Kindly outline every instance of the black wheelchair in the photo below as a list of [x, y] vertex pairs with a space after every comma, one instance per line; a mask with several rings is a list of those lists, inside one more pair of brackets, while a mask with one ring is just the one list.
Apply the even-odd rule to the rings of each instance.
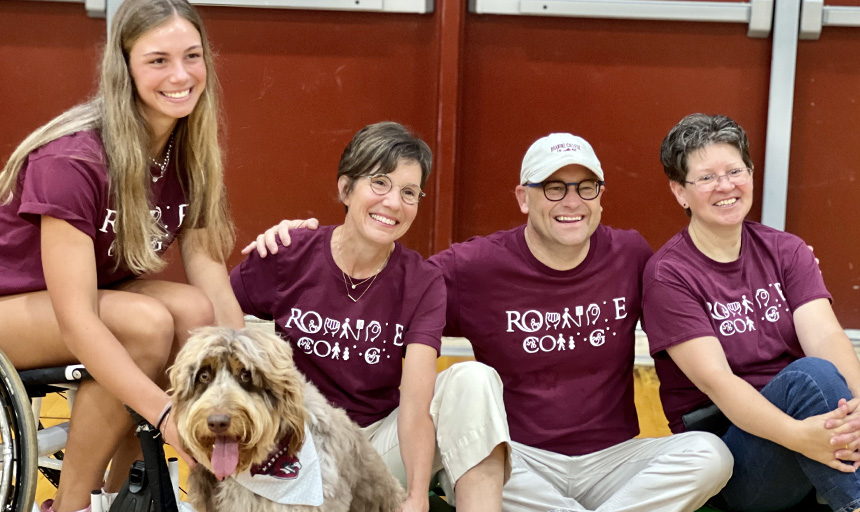
[[0, 445], [0, 512], [32, 512], [39, 470], [52, 485], [58, 485], [62, 458], [62, 451], [66, 442], [68, 430], [68, 421], [43, 429], [38, 417], [42, 399], [49, 393], [64, 392], [69, 393], [68, 399], [72, 402], [78, 382], [90, 377], [82, 365], [72, 365], [54, 368], [17, 371], [7, 357], [0, 352]]
[[[42, 399], [49, 393], [61, 393], [68, 401], [71, 410], [78, 384], [91, 376], [81, 364], [58, 367], [18, 371], [0, 350], [0, 444], [0, 512], [26, 512], [39, 511], [34, 506], [39, 471], [55, 488], [59, 483], [64, 448], [68, 437], [69, 421], [65, 420], [56, 425], [43, 426], [40, 417]], [[153, 508], [156, 512], [177, 510], [178, 489], [174, 483], [178, 480], [177, 474], [172, 478], [165, 460], [160, 433], [135, 413], [129, 410], [138, 426], [137, 430], [145, 460], [138, 463], [150, 485], [147, 496], [153, 500]], [[130, 478], [136, 473], [132, 467]]]

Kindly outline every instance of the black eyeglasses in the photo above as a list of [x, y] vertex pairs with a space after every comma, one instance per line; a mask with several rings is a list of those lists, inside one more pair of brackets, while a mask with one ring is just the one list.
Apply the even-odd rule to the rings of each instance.
[[569, 187], [574, 187], [579, 197], [585, 200], [593, 200], [600, 194], [601, 187], [605, 185], [605, 180], [586, 179], [579, 182], [547, 181], [540, 183], [527, 183], [523, 186], [534, 187], [542, 187], [545, 197], [551, 201], [560, 201], [565, 198]]
[[708, 174], [698, 177], [692, 181], [684, 180], [685, 183], [694, 185], [699, 190], [703, 192], [708, 192], [712, 191], [718, 186], [720, 179], [725, 177], [728, 181], [737, 186], [741, 186], [747, 184], [750, 180], [752, 172], [751, 168], [745, 167], [730, 170], [721, 175], [713, 174]]
[[[400, 196], [403, 202], [410, 205], [418, 204], [421, 199], [427, 195], [417, 185], [411, 184], [398, 187], [400, 191]], [[386, 175], [382, 174], [365, 176], [370, 180], [371, 190], [378, 195], [384, 195], [390, 192], [394, 186], [390, 178]]]

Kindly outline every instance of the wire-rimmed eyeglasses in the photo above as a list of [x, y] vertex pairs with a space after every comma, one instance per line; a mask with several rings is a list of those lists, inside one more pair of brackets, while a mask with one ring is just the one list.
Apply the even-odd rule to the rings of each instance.
[[750, 181], [753, 169], [748, 167], [729, 170], [724, 174], [719, 175], [717, 174], [708, 174], [698, 177], [694, 180], [690, 181], [684, 180], [685, 183], [695, 185], [697, 189], [703, 192], [709, 192], [714, 190], [718, 185], [721, 179], [725, 177], [728, 181], [737, 186], [741, 186], [746, 184]]
[[[417, 185], [411, 184], [410, 185], [398, 186], [401, 199], [405, 204], [413, 205], [418, 204], [421, 199], [427, 195]], [[394, 186], [391, 180], [387, 175], [381, 174], [365, 176], [369, 179], [371, 190], [378, 195], [385, 195], [389, 193]]]
[[602, 186], [605, 185], [605, 181], [593, 179], [587, 179], [579, 182], [547, 181], [539, 183], [527, 183], [523, 186], [534, 187], [542, 187], [545, 197], [551, 201], [560, 201], [566, 197], [569, 187], [574, 187], [579, 197], [585, 200], [594, 200], [599, 194]]

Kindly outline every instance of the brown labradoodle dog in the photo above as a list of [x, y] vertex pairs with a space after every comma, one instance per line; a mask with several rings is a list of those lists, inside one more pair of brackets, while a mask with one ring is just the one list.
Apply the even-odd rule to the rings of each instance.
[[[170, 372], [175, 416], [184, 447], [199, 462], [189, 477], [189, 499], [197, 512], [234, 511], [278, 512], [293, 511], [343, 512], [398, 511], [405, 497], [402, 487], [385, 466], [379, 455], [343, 410], [335, 408], [295, 369], [289, 344], [273, 334], [257, 329], [236, 330], [210, 327], [196, 331], [178, 355]], [[242, 482], [268, 479], [264, 486], [279, 495], [302, 470], [303, 461], [305, 475], [316, 474], [317, 485], [301, 484], [316, 489], [321, 478], [321, 505], [280, 504], [248, 489]], [[316, 457], [310, 464], [299, 459], [310, 446], [315, 447]], [[319, 473], [313, 473], [308, 466], [319, 467]], [[307, 443], [306, 433], [310, 433], [313, 443]]]

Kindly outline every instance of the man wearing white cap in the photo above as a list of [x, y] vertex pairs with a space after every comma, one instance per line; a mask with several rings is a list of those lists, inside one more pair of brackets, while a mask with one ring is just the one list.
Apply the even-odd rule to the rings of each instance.
[[555, 133], [535, 141], [524, 156], [516, 195], [521, 211], [529, 216], [526, 225], [456, 244], [429, 259], [443, 270], [448, 294], [446, 336], [464, 336], [471, 341], [476, 359], [495, 368], [504, 382], [504, 399], [513, 447], [511, 478], [503, 489], [503, 511], [593, 510], [608, 511], [688, 511], [697, 509], [722, 488], [731, 474], [732, 456], [717, 436], [697, 432], [655, 439], [633, 439], [639, 432], [633, 394], [634, 330], [641, 313], [641, 273], [652, 251], [640, 233], [615, 229], [600, 224], [605, 173], [588, 141], [566, 133]]
[[[600, 224], [605, 183], [603, 170], [589, 142], [568, 133], [555, 133], [535, 141], [524, 156], [516, 196], [522, 212], [528, 216], [526, 225], [459, 243], [429, 259], [443, 270], [448, 295], [445, 335], [469, 338], [477, 360], [495, 368], [504, 383], [504, 402], [512, 441], [512, 475], [503, 488], [502, 511], [513, 512], [581, 511], [644, 512], [682, 512], [696, 510], [723, 487], [731, 475], [732, 456], [720, 439], [710, 433], [692, 432], [655, 439], [633, 439], [639, 432], [633, 394], [634, 329], [641, 314], [641, 274], [652, 251], [639, 232], [614, 229]], [[298, 225], [285, 221], [258, 240], [258, 251], [277, 250], [274, 234], [278, 233], [284, 246], [290, 243], [287, 229]]]

